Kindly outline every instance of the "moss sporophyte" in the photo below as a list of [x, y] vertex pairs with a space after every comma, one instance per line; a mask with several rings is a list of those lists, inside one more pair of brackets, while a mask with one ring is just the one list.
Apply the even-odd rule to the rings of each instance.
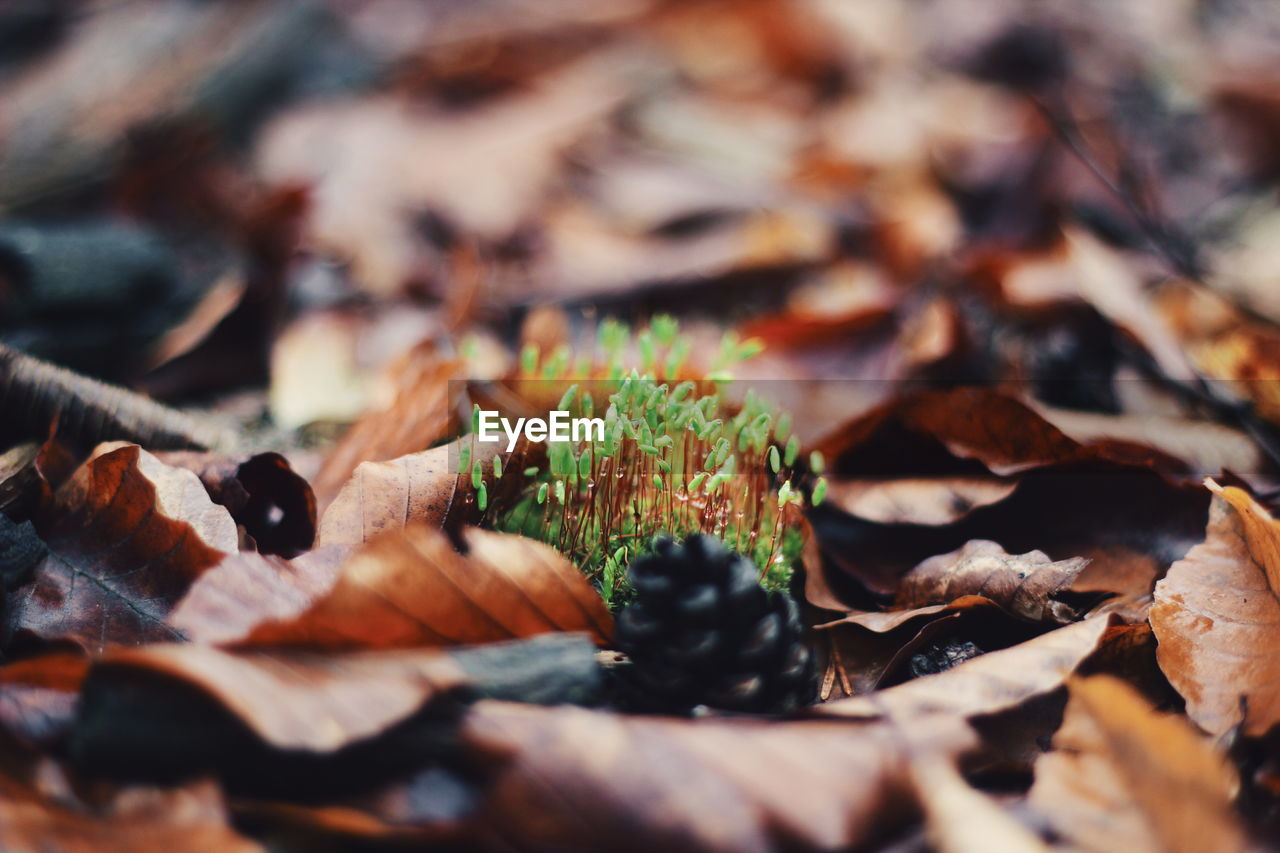
[[[790, 432], [790, 420], [750, 390], [735, 404], [726, 400], [730, 367], [759, 351], [757, 343], [726, 335], [719, 356], [703, 379], [682, 378], [689, 349], [674, 320], [660, 316], [633, 337], [626, 324], [606, 320], [598, 329], [598, 352], [573, 362], [567, 347], [545, 356], [529, 347], [522, 354], [519, 381], [538, 386], [537, 397], [547, 399], [546, 388], [558, 385], [564, 389], [552, 411], [562, 416], [560, 439], [545, 443], [545, 463], [521, 470], [527, 484], [508, 505], [489, 507], [486, 480], [503, 477], [501, 454], [492, 456], [493, 478], [486, 477], [476, 445], [464, 442], [459, 463], [470, 479], [486, 524], [546, 542], [567, 555], [596, 583], [606, 601], [616, 607], [629, 597], [626, 568], [661, 532], [680, 538], [698, 532], [714, 535], [756, 562], [763, 587], [785, 589], [803, 544], [800, 523], [804, 498], [795, 483], [800, 442]], [[499, 430], [497, 416], [476, 406], [472, 415], [472, 443], [485, 428], [487, 439], [513, 448], [520, 421], [509, 421]], [[809, 496], [814, 503], [821, 502], [826, 485], [819, 477]], [[808, 460], [813, 474], [821, 474], [822, 460], [815, 455]], [[631, 352], [638, 352], [639, 367], [625, 366]]]

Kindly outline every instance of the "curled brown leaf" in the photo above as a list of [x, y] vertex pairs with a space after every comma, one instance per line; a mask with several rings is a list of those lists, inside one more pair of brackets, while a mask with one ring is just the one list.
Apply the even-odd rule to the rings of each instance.
[[990, 599], [1011, 613], [1033, 621], [1049, 620], [1064, 623], [1072, 621], [1077, 615], [1069, 605], [1054, 599], [1055, 595], [1069, 588], [1088, 561], [1080, 557], [1054, 562], [1040, 550], [1018, 555], [1007, 554], [999, 544], [988, 540], [973, 540], [957, 551], [928, 559], [904, 576], [895, 602], [898, 607], [913, 608], [948, 602], [964, 595], [978, 595]]
[[1157, 650], [1159, 664], [1173, 686], [1186, 699], [1188, 716], [1209, 733], [1220, 735], [1241, 724], [1247, 734], [1261, 735], [1280, 720], [1280, 661], [1271, 652], [1280, 642], [1280, 524], [1241, 488], [1220, 486], [1211, 480], [1206, 483], [1214, 495], [1204, 542], [1190, 550], [1156, 586], [1149, 618], [1159, 644]]
[[55, 493], [53, 511], [39, 527], [50, 551], [29, 582], [14, 593], [6, 618], [8, 636], [31, 634], [45, 640], [70, 640], [89, 650], [99, 651], [110, 645], [177, 639], [181, 636], [164, 619], [195, 578], [238, 548], [235, 524], [225, 509], [213, 503], [194, 473], [165, 465], [135, 444], [105, 444]]
[[1154, 853], [1195, 853], [1203, 850], [1242, 851], [1250, 848], [1232, 803], [1239, 782], [1225, 757], [1215, 752], [1210, 743], [1181, 717], [1159, 713], [1128, 684], [1108, 675], [1072, 681], [1063, 725], [1053, 738], [1053, 750], [1035, 762], [1035, 782], [1029, 794], [1031, 805], [1046, 817], [1057, 834], [1079, 849], [1090, 851], [1133, 850]]
[[243, 639], [252, 644], [303, 644], [313, 647], [374, 648], [490, 642], [552, 631], [587, 631], [601, 644], [612, 635], [612, 620], [601, 597], [579, 571], [551, 547], [523, 537], [469, 528], [462, 533], [466, 552], [461, 554], [443, 531], [420, 524], [398, 531], [389, 531], [353, 552], [333, 586], [287, 617], [262, 620]]

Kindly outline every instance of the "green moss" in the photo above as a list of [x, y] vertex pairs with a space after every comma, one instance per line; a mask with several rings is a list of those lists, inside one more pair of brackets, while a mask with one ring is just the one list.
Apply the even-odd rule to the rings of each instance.
[[[677, 376], [688, 350], [672, 318], [656, 318], [651, 326], [633, 337], [626, 325], [606, 319], [596, 334], [600, 353], [585, 383], [568, 376], [570, 358], [565, 348], [545, 358], [526, 350], [521, 361], [524, 378], [565, 382], [558, 407], [577, 417], [601, 416], [605, 423], [604, 438], [547, 444], [547, 465], [523, 471], [529, 482], [513, 506], [495, 508], [489, 520], [495, 528], [525, 535], [557, 547], [585, 571], [612, 607], [625, 602], [630, 594], [625, 568], [661, 532], [681, 538], [695, 532], [713, 535], [757, 562], [763, 587], [785, 590], [804, 542], [799, 527], [803, 498], [793, 483], [798, 442], [789, 434], [789, 422], [750, 390], [740, 405], [730, 406], [723, 393], [732, 366], [760, 350], [757, 342], [726, 335], [713, 368], [720, 380], [659, 379], [654, 375], [661, 365], [665, 375]], [[637, 349], [642, 369], [624, 369], [630, 354]]]

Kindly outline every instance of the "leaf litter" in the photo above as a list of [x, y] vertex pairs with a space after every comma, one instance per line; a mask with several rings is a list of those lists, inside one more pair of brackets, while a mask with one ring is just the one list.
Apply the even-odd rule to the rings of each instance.
[[[1153, 2], [1138, 15], [1105, 4], [790, 0], [365, 2], [139, 10], [127, 4], [15, 4], [0, 16], [0, 371], [0, 848], [18, 850], [598, 849], [603, 850], [1263, 850], [1280, 838], [1280, 521], [1280, 401], [1274, 240], [1279, 32], [1250, 4]], [[745, 701], [774, 668], [817, 660], [812, 696], [789, 713], [638, 713], [624, 690], [640, 662], [616, 651], [615, 614], [674, 665], [760, 668], [734, 687]], [[610, 424], [600, 442], [479, 444], [467, 432], [476, 408], [542, 417], [560, 401]], [[664, 525], [684, 539], [688, 578], [632, 583], [627, 571]], [[716, 539], [748, 554], [750, 567], [716, 555]], [[749, 640], [725, 649], [725, 624]]]

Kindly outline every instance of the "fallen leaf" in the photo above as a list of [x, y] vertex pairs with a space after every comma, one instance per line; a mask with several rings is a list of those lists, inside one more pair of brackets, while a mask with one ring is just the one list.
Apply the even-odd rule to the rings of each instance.
[[198, 577], [168, 616], [167, 623], [191, 641], [216, 644], [233, 643], [244, 639], [260, 623], [293, 618], [330, 590], [337, 580], [351, 549], [346, 546], [331, 546], [306, 553], [292, 560], [250, 552], [233, 553]]
[[[952, 390], [909, 393], [847, 423], [815, 444], [830, 462], [833, 473], [849, 472], [864, 476], [903, 476], [923, 471], [943, 453], [957, 460], [974, 460], [992, 474], [1006, 476], [1032, 468], [1080, 458], [1082, 447], [1046, 421], [1025, 404], [1000, 392], [984, 388], [967, 387]], [[895, 469], [906, 451], [919, 455], [910, 470]], [[927, 473], [966, 473], [966, 467], [951, 461], [951, 471], [934, 470]]]
[[[830, 850], [860, 846], [903, 826], [915, 811], [903, 751], [882, 722], [821, 721], [683, 720], [630, 717], [567, 707], [546, 709], [483, 701], [472, 708], [462, 723], [466, 741], [511, 758], [499, 771], [475, 819], [499, 844], [551, 849], [710, 851]], [[940, 756], [953, 755], [968, 746], [970, 736], [956, 718], [922, 720], [917, 736]]]
[[0, 668], [0, 726], [21, 743], [34, 746], [50, 747], [63, 737], [70, 727], [79, 690], [90, 661], [80, 653], [56, 651], [44, 655], [9, 663]]
[[320, 103], [284, 116], [265, 132], [258, 149], [260, 172], [269, 183], [315, 184], [317, 201], [308, 237], [352, 263], [354, 276], [367, 290], [385, 296], [399, 291], [412, 275], [414, 239], [405, 211], [430, 207], [472, 232], [500, 239], [515, 228], [547, 191], [562, 151], [585, 133], [623, 97], [623, 85], [637, 58], [625, 52], [593, 56], [543, 77], [534, 96], [492, 104], [447, 121], [426, 114], [410, 99], [391, 96]]
[[378, 733], [417, 710], [434, 695], [455, 689], [465, 682], [464, 672], [448, 654], [432, 651], [332, 655], [254, 651], [233, 652], [196, 644], [158, 644], [116, 651], [95, 663], [86, 681], [83, 716], [98, 713], [96, 704], [110, 690], [141, 676], [165, 678], [194, 688], [230, 713], [271, 746], [275, 748], [328, 752]]
[[1214, 495], [1204, 542], [1190, 550], [1155, 587], [1155, 601], [1149, 616], [1158, 641], [1158, 662], [1173, 686], [1186, 699], [1188, 716], [1210, 734], [1222, 735], [1241, 724], [1249, 735], [1262, 735], [1280, 720], [1280, 664], [1269, 651], [1280, 639], [1280, 524], [1242, 489], [1205, 481]]
[[489, 697], [538, 703], [599, 702], [601, 678], [593, 644], [582, 634], [558, 634], [526, 640], [456, 649], [407, 649], [348, 652], [246, 648], [231, 650], [196, 644], [160, 644], [114, 651], [95, 661], [84, 683], [66, 750], [77, 767], [87, 774], [107, 778], [156, 782], [213, 771], [235, 792], [295, 801], [365, 792], [437, 762], [457, 747], [456, 721], [465, 701]]
[[134, 444], [103, 444], [54, 495], [54, 513], [39, 527], [50, 551], [30, 582], [15, 592], [6, 616], [8, 637], [30, 634], [45, 640], [68, 639], [93, 652], [114, 644], [180, 639], [180, 635], [164, 621], [168, 612], [198, 575], [238, 549], [235, 524], [227, 510], [213, 503], [194, 473], [165, 465]]
[[221, 795], [214, 782], [199, 782], [177, 788], [122, 788], [103, 805], [89, 805], [70, 795], [48, 796], [7, 781], [0, 783], [0, 847], [6, 850], [56, 850], [68, 853], [130, 853], [153, 850], [202, 850], [232, 853], [260, 853], [266, 848], [232, 830]]
[[1090, 582], [1078, 590], [1144, 594], [1171, 563], [1183, 557], [1201, 536], [1209, 496], [1198, 485], [1175, 483], [1147, 467], [1099, 462], [1056, 465], [1023, 473], [1014, 492], [1002, 501], [976, 508], [950, 525], [882, 524], [851, 516], [824, 504], [809, 513], [825, 563], [823, 578], [807, 577], [807, 595], [822, 595], [812, 603], [829, 608], [832, 597], [845, 603], [841, 609], [869, 609], [866, 592], [857, 597], [859, 586], [880, 595], [895, 595], [901, 578], [925, 559], [962, 548], [966, 542], [978, 539], [993, 540], [1012, 553], [1040, 550], [1054, 559], [1085, 558], [1091, 562], [1080, 574]]
[[944, 672], [919, 678], [875, 693], [829, 702], [814, 709], [817, 714], [869, 718], [889, 716], [902, 720], [921, 714], [946, 714], [969, 718], [982, 714], [991, 714], [1014, 707], [1058, 688], [1093, 654], [1098, 651], [1113, 623], [1109, 617], [1095, 617], [1054, 630], [1007, 649], [981, 655]]
[[1232, 803], [1239, 783], [1226, 757], [1215, 752], [1209, 741], [1179, 716], [1159, 713], [1128, 684], [1108, 675], [1070, 681], [1069, 697], [1063, 725], [1053, 738], [1053, 750], [1035, 762], [1035, 781], [1029, 795], [1031, 805], [1048, 819], [1055, 832], [1075, 849], [1090, 851], [1149, 851], [1153, 853], [1195, 853], [1206, 850], [1239, 851], [1251, 849]]
[[199, 477], [214, 502], [227, 508], [236, 522], [243, 526], [261, 552], [290, 557], [312, 546], [316, 529], [316, 499], [308, 482], [293, 471], [287, 459], [278, 453], [259, 453], [248, 457], [213, 453], [175, 451], [159, 453], [156, 457], [166, 464], [192, 471]]
[[910, 678], [912, 658], [930, 643], [964, 639], [987, 653], [1035, 635], [1036, 629], [1016, 622], [989, 599], [976, 596], [962, 596], [948, 603], [931, 605], [909, 610], [853, 612], [840, 619], [815, 626], [816, 637], [827, 640], [828, 661], [821, 694], [822, 700], [866, 693]]
[[931, 755], [916, 755], [912, 763], [912, 779], [924, 811], [929, 839], [938, 853], [1048, 853], [1053, 849], [1028, 828], [1020, 823], [990, 797], [972, 788], [951, 763]]
[[958, 551], [926, 560], [902, 578], [896, 602], [897, 606], [906, 609], [948, 602], [965, 595], [976, 595], [990, 599], [1011, 613], [1033, 621], [1049, 620], [1065, 623], [1075, 620], [1077, 614], [1071, 607], [1053, 597], [1068, 589], [1087, 563], [1085, 559], [1077, 558], [1054, 562], [1039, 550], [1020, 555], [1008, 555], [997, 543], [985, 540], [973, 540]]
[[36, 463], [39, 450], [39, 444], [31, 442], [14, 446], [0, 455], [0, 511], [18, 518], [23, 518], [32, 510], [39, 499], [41, 479], [38, 472]]
[[[482, 518], [471, 478], [458, 470], [460, 453], [464, 445], [472, 448], [472, 464], [480, 466], [490, 506], [501, 506], [506, 495], [518, 493], [524, 483], [520, 473], [532, 459], [533, 445], [523, 440], [510, 455], [497, 443], [477, 443], [466, 437], [446, 445], [384, 461], [361, 463], [322, 515], [316, 546], [359, 544], [386, 530], [402, 528], [412, 523], [419, 522], [452, 530], [466, 523], [475, 523]], [[506, 474], [500, 479], [493, 476], [493, 458], [501, 456]]]
[[376, 648], [477, 643], [525, 637], [551, 631], [586, 631], [602, 644], [612, 635], [612, 621], [603, 600], [579, 570], [550, 546], [516, 535], [466, 528], [461, 538], [466, 552], [461, 554], [441, 529], [415, 524], [403, 530], [391, 530], [352, 552], [333, 586], [290, 616], [259, 621], [245, 636], [245, 642], [260, 645], [301, 645], [330, 648]]
[[395, 458], [430, 447], [448, 436], [464, 398], [464, 383], [459, 380], [463, 362], [443, 357], [434, 344], [419, 344], [396, 360], [384, 371], [382, 400], [366, 411], [329, 452], [314, 480], [316, 491], [323, 502], [331, 499], [361, 463]]
[[996, 503], [1008, 497], [1017, 488], [1017, 481], [990, 477], [957, 477], [932, 478], [884, 478], [830, 479], [827, 500], [851, 515], [878, 523], [897, 524], [943, 525], [953, 523], [977, 508]]

